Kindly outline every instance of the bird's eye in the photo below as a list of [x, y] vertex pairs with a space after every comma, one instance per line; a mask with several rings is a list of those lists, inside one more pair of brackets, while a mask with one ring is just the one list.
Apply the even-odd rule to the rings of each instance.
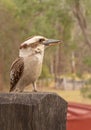
[[39, 38], [39, 42], [41, 42], [45, 40], [46, 39], [41, 38], [40, 40]]

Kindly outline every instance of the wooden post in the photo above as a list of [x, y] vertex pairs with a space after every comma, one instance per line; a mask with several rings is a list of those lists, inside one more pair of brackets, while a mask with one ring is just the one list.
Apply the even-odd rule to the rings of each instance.
[[66, 122], [67, 106], [67, 102], [63, 99], [54, 93], [41, 93], [37, 92], [39, 93], [6, 93], [0, 94], [0, 130], [66, 130]]

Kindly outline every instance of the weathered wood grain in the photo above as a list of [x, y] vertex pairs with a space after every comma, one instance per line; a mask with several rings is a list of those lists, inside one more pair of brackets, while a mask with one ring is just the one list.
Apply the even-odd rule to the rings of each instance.
[[0, 94], [0, 130], [66, 130], [66, 120], [67, 106], [67, 102], [63, 99], [54, 93], [2, 93], [4, 94]]

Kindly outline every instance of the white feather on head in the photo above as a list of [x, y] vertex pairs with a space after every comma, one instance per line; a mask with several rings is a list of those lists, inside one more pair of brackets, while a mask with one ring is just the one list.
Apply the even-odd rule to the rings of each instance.
[[[44, 39], [44, 40], [48, 39], [42, 36], [34, 36], [32, 37], [21, 44], [19, 54], [20, 57], [24, 57], [30, 55], [34, 53], [35, 50], [36, 52], [39, 48], [41, 51], [44, 51], [44, 45], [40, 44], [39, 43], [39, 47], [38, 45], [35, 49], [28, 45], [32, 45], [31, 44], [39, 42], [40, 39]], [[27, 47], [28, 46], [30, 47]]]
[[45, 39], [46, 41], [46, 38], [42, 36], [34, 36], [32, 37], [21, 44], [22, 45], [27, 44], [28, 45], [39, 41], [39, 39]]

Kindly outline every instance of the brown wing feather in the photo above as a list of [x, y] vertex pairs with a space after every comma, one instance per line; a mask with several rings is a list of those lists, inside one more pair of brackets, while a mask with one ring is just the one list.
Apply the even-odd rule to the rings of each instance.
[[23, 58], [17, 58], [13, 63], [11, 66], [10, 73], [10, 92], [13, 91], [21, 76], [23, 72], [24, 68], [24, 63]]

